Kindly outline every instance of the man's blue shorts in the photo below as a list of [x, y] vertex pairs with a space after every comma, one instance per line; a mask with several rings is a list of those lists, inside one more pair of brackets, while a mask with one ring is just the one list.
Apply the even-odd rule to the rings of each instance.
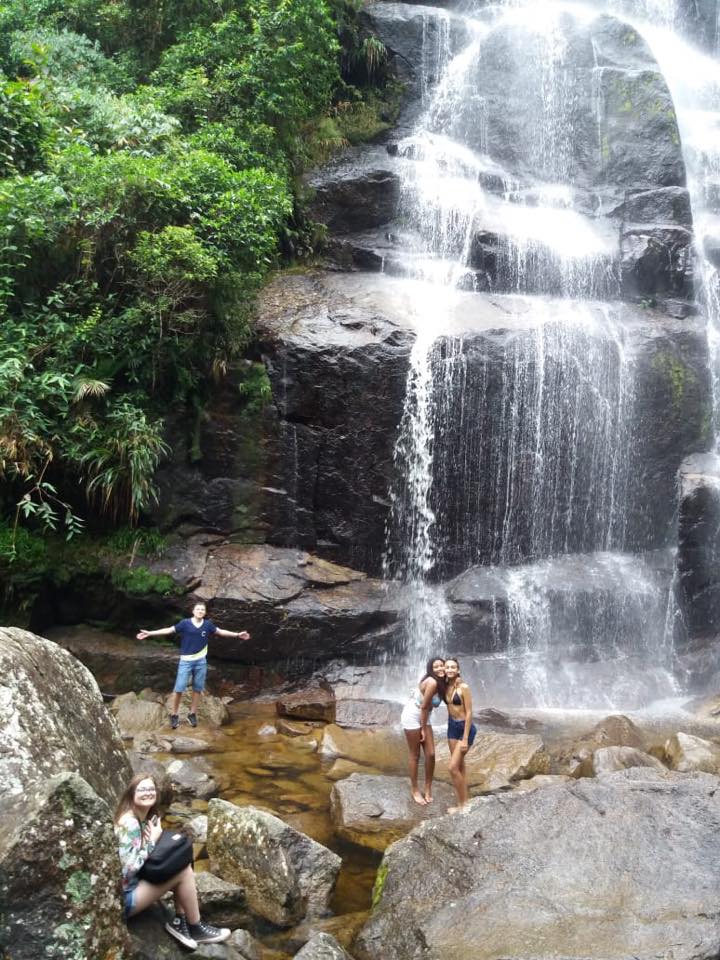
[[203, 692], [207, 673], [207, 658], [193, 661], [186, 661], [180, 660], [174, 689], [174, 693], [184, 693], [191, 679], [192, 681], [192, 689], [196, 692]]

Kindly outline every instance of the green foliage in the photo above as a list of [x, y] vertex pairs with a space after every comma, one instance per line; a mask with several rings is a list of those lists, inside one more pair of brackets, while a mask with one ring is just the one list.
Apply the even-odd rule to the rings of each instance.
[[139, 527], [137, 528], [121, 527], [111, 533], [105, 541], [107, 548], [111, 553], [134, 556], [161, 557], [165, 550], [167, 545], [166, 539], [157, 529]]
[[142, 566], [130, 568], [116, 567], [112, 570], [111, 578], [113, 585], [118, 589], [132, 595], [145, 595], [153, 593], [164, 595], [177, 595], [178, 589], [172, 577], [166, 574], [157, 574]]
[[[9, 0], [0, 7], [0, 517], [5, 545], [0, 563], [13, 564], [13, 582], [45, 566], [25, 537], [75, 536], [87, 511], [111, 524], [134, 524], [155, 497], [154, 473], [169, 450], [163, 438], [163, 412], [171, 404], [200, 410], [215, 381], [249, 345], [254, 297], [280, 254], [311, 253], [322, 240], [322, 230], [305, 219], [295, 177], [303, 166], [382, 130], [385, 106], [340, 80], [369, 87], [383, 80], [385, 48], [359, 28], [359, 0]], [[266, 371], [252, 363], [240, 388], [248, 410], [260, 409], [271, 396]]]

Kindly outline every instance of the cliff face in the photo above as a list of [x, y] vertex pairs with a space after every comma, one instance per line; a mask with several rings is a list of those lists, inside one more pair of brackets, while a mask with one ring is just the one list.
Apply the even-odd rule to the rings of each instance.
[[[181, 539], [166, 561], [178, 583], [254, 629], [253, 656], [268, 661], [292, 655], [327, 658], [360, 640], [363, 657], [398, 639], [407, 598], [379, 578], [411, 578], [424, 560], [411, 556], [423, 509], [433, 543], [427, 578], [442, 581], [491, 566], [470, 600], [447, 594], [454, 641], [470, 653], [512, 643], [512, 577], [541, 592], [571, 564], [577, 593], [561, 615], [571, 631], [605, 620], [605, 600], [626, 575], [625, 562], [607, 574], [607, 551], [636, 559], [634, 576], [660, 595], [669, 585], [667, 563], [645, 555], [677, 544], [677, 475], [684, 462], [710, 447], [711, 406], [705, 321], [694, 298], [693, 221], [677, 115], [665, 78], [641, 34], [615, 15], [561, 16], [548, 27], [512, 14], [466, 17], [449, 6], [373, 2], [364, 9], [365, 26], [382, 40], [404, 97], [398, 125], [381, 143], [352, 148], [309, 177], [314, 215], [330, 229], [325, 264], [276, 276], [259, 298], [256, 368], [270, 383], [272, 399], [263, 406], [238, 387], [247, 380], [247, 367], [233, 369], [192, 425], [178, 415], [170, 430], [174, 459], [161, 472], [157, 523]], [[699, 634], [716, 591], [708, 581], [710, 527], [697, 517], [698, 480], [695, 474], [680, 515], [680, 567], [691, 632]], [[271, 590], [282, 551], [305, 551], [350, 570], [343, 583], [305, 585], [291, 598]], [[264, 549], [237, 547], [237, 563], [217, 579], [218, 544], [229, 539]], [[424, 453], [418, 444], [419, 356], [427, 383]], [[248, 565], [267, 588], [261, 598], [244, 596]], [[427, 488], [421, 509], [412, 499], [424, 454]], [[420, 343], [434, 312], [444, 318], [429, 347]], [[683, 12], [689, 30], [702, 34], [699, 12]], [[453, 276], [438, 295], [437, 278]]]

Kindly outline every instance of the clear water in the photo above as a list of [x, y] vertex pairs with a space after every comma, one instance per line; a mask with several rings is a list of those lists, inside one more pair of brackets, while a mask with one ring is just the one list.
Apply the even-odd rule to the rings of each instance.
[[[417, 331], [407, 383], [407, 397], [395, 453], [398, 480], [392, 490], [384, 573], [405, 580], [412, 594], [403, 649], [394, 654], [389, 690], [406, 689], [429, 654], [465, 644], [469, 649], [466, 669], [485, 701], [513, 706], [634, 708], [682, 693], [673, 639], [682, 625], [675, 600], [677, 584], [671, 560], [648, 566], [638, 522], [646, 507], [633, 456], [637, 439], [635, 365], [618, 301], [619, 285], [611, 254], [618, 237], [601, 215], [613, 191], [598, 191], [598, 206], [591, 211], [576, 196], [582, 173], [576, 142], [592, 142], [598, 164], [604, 163], [604, 73], [598, 65], [581, 84], [569, 38], [605, 12], [623, 17], [649, 43], [670, 88], [678, 112], [698, 241], [698, 269], [714, 378], [715, 437], [720, 437], [720, 277], [707, 252], [720, 248], [720, 64], [690, 49], [682, 38], [683, 19], [673, 0], [612, 0], [586, 4], [511, 0], [501, 4], [466, 4], [468, 43], [453, 54], [449, 28], [433, 30], [432, 71], [421, 80], [423, 112], [412, 134], [398, 146], [405, 158], [400, 219], [411, 241], [399, 251]], [[478, 638], [474, 645], [458, 635], [446, 597], [452, 578], [473, 565], [492, 566], [495, 586], [472, 602], [491, 611], [493, 642]], [[499, 307], [521, 297], [526, 315], [516, 336], [497, 338], [471, 328], [457, 332], [453, 319], [468, 291], [485, 291]], [[514, 133], [513, 170], [505, 169], [495, 146], [510, 134], [488, 107], [485, 68], [501, 72], [508, 96], [532, 105], [529, 121]], [[562, 591], [550, 586], [563, 570], [575, 588]]]

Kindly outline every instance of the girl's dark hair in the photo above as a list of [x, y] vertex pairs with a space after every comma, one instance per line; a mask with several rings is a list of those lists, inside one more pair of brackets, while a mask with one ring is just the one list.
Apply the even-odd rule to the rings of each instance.
[[434, 675], [432, 668], [433, 664], [436, 660], [440, 660], [444, 662], [444, 657], [440, 656], [432, 656], [427, 662], [426, 667], [426, 671], [420, 681], [421, 684], [425, 679], [430, 678], [434, 679], [437, 684], [438, 694], [443, 701], [445, 699], [446, 685], [445, 677], [439, 678]]
[[138, 784], [144, 780], [151, 780], [155, 786], [156, 794], [156, 801], [152, 808], [147, 812], [147, 820], [158, 814], [158, 803], [160, 799], [158, 783], [154, 776], [148, 773], [141, 772], [133, 776], [126, 789], [123, 793], [118, 803], [115, 813], [114, 821], [116, 825], [127, 812], [133, 812], [134, 806], [134, 795]]

